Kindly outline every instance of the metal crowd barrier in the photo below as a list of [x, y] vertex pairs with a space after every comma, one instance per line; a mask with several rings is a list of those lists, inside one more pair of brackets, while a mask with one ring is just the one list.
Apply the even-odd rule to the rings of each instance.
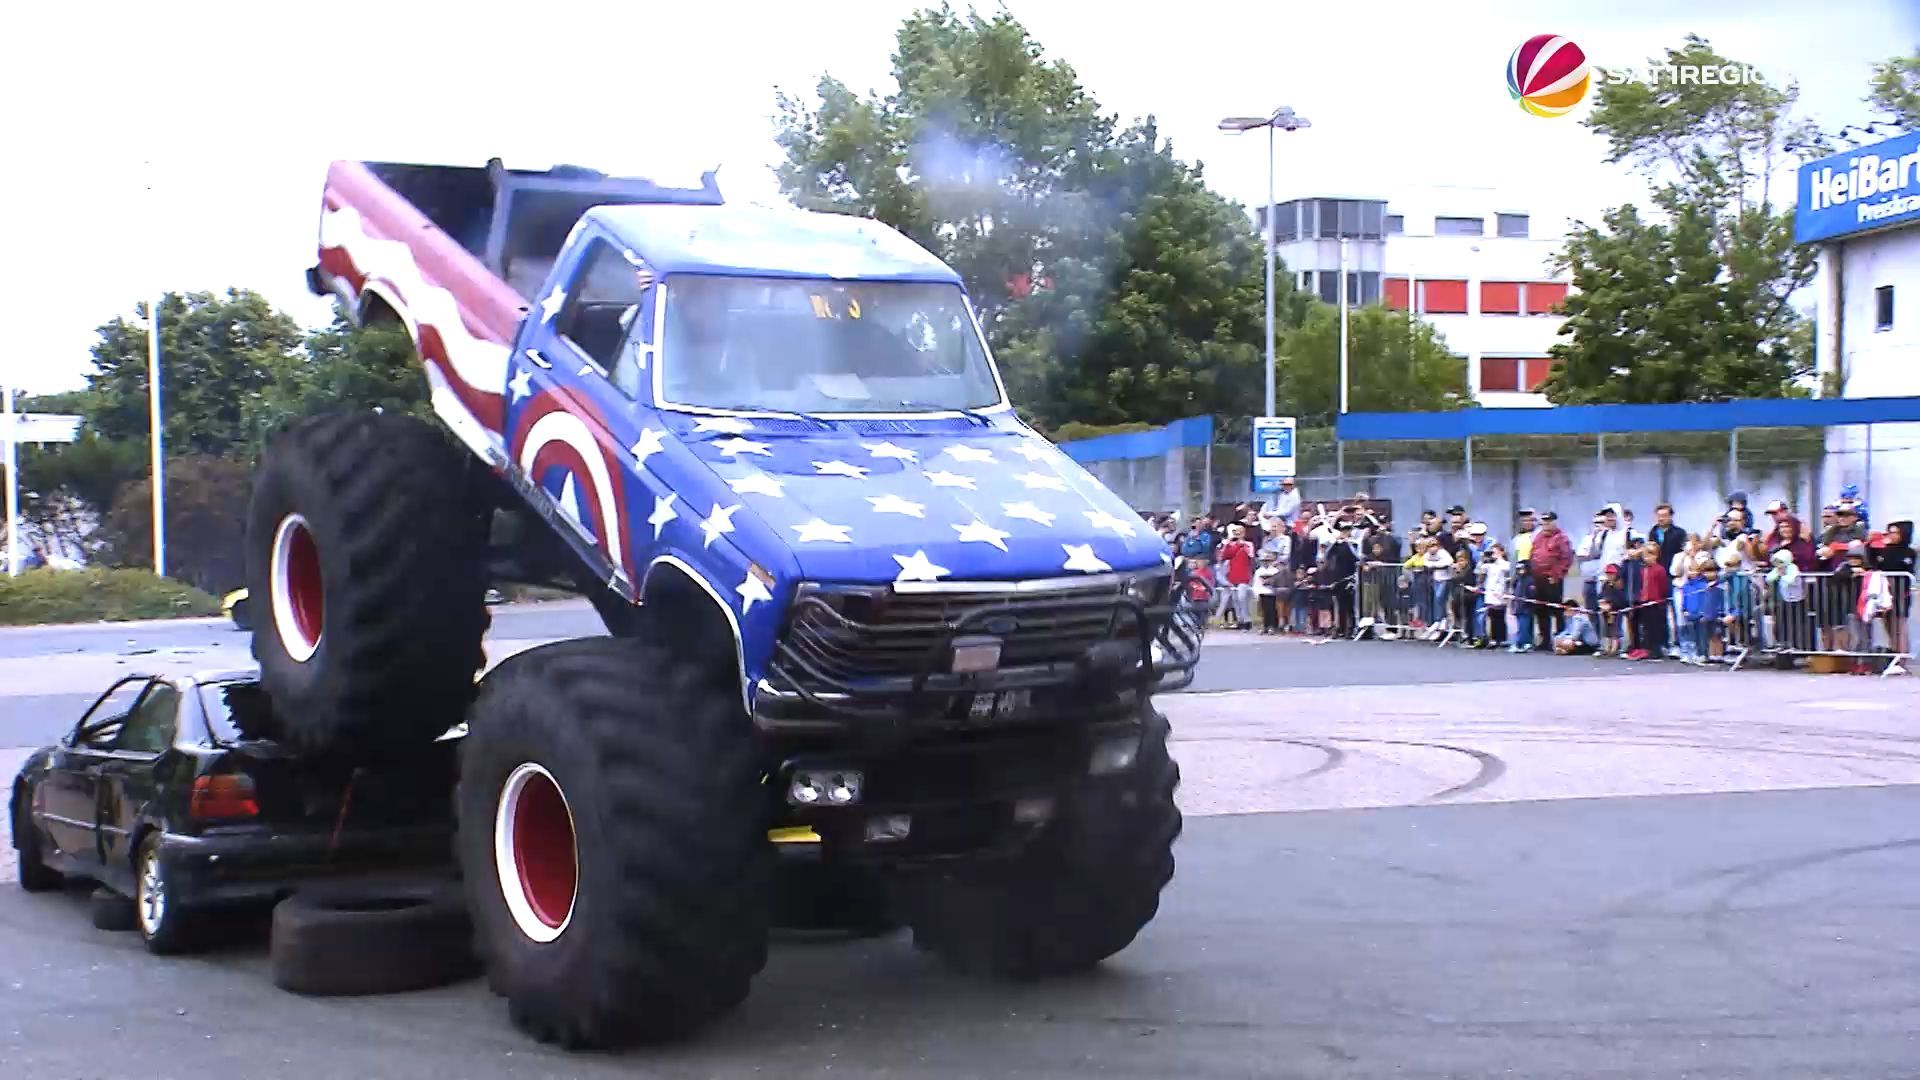
[[1912, 659], [1911, 612], [1914, 582], [1912, 573], [1833, 571], [1786, 573], [1775, 570], [1746, 574], [1753, 594], [1753, 652], [1786, 657], [1828, 657], [1868, 662], [1887, 661], [1882, 674], [1894, 674]]
[[1472, 583], [1455, 579], [1450, 572], [1443, 578], [1433, 568], [1409, 568], [1402, 564], [1374, 563], [1362, 565], [1356, 573], [1354, 635], [1356, 639], [1369, 633], [1387, 640], [1411, 637], [1445, 645], [1456, 638], [1471, 636], [1473, 615], [1473, 593], [1466, 587]]

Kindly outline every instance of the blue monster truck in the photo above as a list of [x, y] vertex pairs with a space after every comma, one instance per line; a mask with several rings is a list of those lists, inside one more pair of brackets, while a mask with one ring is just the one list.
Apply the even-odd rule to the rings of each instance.
[[[724, 205], [711, 179], [680, 189], [565, 167], [540, 173], [340, 161], [329, 170], [314, 286], [360, 322], [395, 321], [414, 343], [440, 424], [378, 413], [314, 418], [281, 432], [264, 455], [250, 512], [248, 545], [255, 653], [287, 738], [313, 752], [361, 758], [403, 754], [465, 720], [459, 847], [482, 953], [516, 1023], [538, 1039], [596, 1047], [680, 1036], [739, 1003], [765, 961], [770, 921], [804, 880], [817, 916], [910, 924], [917, 942], [963, 970], [1022, 978], [1083, 970], [1125, 947], [1152, 917], [1173, 868], [1178, 773], [1151, 693], [1192, 678], [1200, 624], [1178, 607], [1166, 547], [1130, 508], [1016, 417], [958, 276], [914, 242], [869, 219]], [[547, 645], [509, 658], [478, 683], [489, 580], [564, 582], [591, 598], [611, 634]]]

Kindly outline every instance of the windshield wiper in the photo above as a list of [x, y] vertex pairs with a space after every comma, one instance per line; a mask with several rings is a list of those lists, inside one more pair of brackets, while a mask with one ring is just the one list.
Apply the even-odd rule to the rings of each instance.
[[786, 419], [798, 420], [810, 423], [823, 428], [831, 428], [831, 423], [822, 417], [813, 414], [788, 410], [773, 409], [751, 404], [733, 404], [731, 405], [706, 405], [702, 408], [725, 410], [731, 412], [752, 413]]
[[991, 427], [991, 421], [981, 413], [968, 407], [947, 405], [909, 400], [900, 400], [898, 404], [902, 409], [944, 412], [958, 412], [981, 427]]

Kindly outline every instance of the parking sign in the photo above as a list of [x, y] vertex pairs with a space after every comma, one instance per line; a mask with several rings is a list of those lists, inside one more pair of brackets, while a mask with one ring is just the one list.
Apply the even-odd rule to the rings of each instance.
[[1294, 417], [1257, 417], [1253, 422], [1252, 481], [1255, 492], [1268, 493], [1279, 491], [1282, 479], [1296, 476], [1295, 439], [1296, 421]]

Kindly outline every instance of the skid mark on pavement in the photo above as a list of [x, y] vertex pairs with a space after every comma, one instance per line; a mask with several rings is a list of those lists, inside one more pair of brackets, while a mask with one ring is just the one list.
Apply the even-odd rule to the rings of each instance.
[[[1183, 765], [1182, 808], [1195, 815], [1468, 802], [1532, 800], [1920, 783], [1920, 689], [1915, 683], [1816, 677], [1767, 679], [1761, 696], [1730, 690], [1743, 684], [1677, 672], [1626, 679], [1582, 678], [1541, 685], [1457, 683], [1177, 694], [1158, 701], [1174, 724], [1174, 753]], [[1306, 758], [1307, 751], [1332, 746], [1349, 748], [1337, 763]]]

